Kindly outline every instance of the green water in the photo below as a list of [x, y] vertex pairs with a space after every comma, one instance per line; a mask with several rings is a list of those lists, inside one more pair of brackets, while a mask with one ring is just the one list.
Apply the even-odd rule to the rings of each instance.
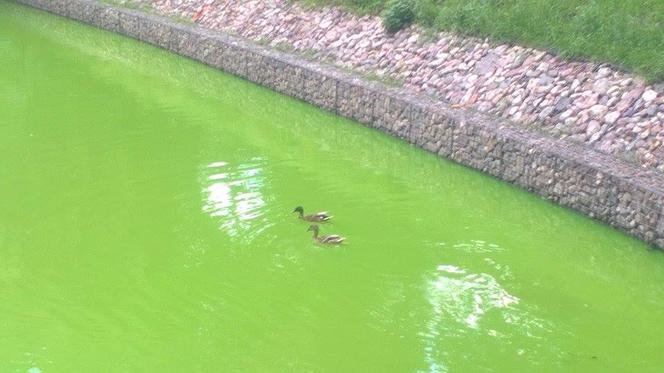
[[[664, 256], [609, 228], [478, 173], [443, 160], [377, 132], [147, 45], [16, 5], [0, 2], [0, 372], [263, 372], [330, 372], [623, 371], [658, 372], [664, 370]], [[321, 231], [348, 237], [343, 247], [314, 246], [306, 225], [289, 212], [300, 203], [307, 210], [329, 210], [336, 218]]]

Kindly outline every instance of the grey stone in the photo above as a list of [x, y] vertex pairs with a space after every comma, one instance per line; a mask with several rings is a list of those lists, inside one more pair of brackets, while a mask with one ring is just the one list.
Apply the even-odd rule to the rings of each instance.
[[552, 106], [550, 106], [543, 109], [538, 116], [539, 119], [545, 119], [549, 117], [553, 112], [555, 108]]
[[336, 112], [343, 116], [357, 120], [358, 122], [367, 124], [372, 122], [374, 118], [373, 112], [376, 101], [377, 92], [367, 86], [362, 82], [357, 79], [345, 79], [338, 82], [337, 89], [337, 97]]
[[557, 100], [554, 108], [554, 112], [557, 113], [565, 111], [570, 105], [572, 100], [568, 97], [561, 97], [561, 98]]
[[139, 21], [139, 35], [138, 39], [156, 46], [164, 48], [168, 48], [170, 42], [171, 24], [164, 22], [156, 22], [153, 18], [141, 17]]
[[646, 115], [650, 117], [652, 117], [656, 115], [658, 111], [658, 109], [657, 105], [650, 105], [646, 108], [645, 113]]
[[477, 63], [476, 68], [477, 73], [481, 75], [485, 75], [495, 70], [495, 64], [497, 60], [497, 55], [493, 53], [489, 53], [484, 57]]
[[324, 109], [331, 111], [336, 111], [336, 105], [338, 80], [333, 77], [315, 69], [304, 69], [302, 75], [303, 82], [302, 99]]
[[119, 13], [118, 9], [107, 7], [109, 8], [96, 9], [92, 16], [92, 24], [103, 29], [110, 31], [115, 32], [119, 31]]
[[126, 36], [137, 39], [140, 39], [140, 23], [139, 16], [129, 11], [120, 11], [119, 15], [119, 19], [118, 32]]

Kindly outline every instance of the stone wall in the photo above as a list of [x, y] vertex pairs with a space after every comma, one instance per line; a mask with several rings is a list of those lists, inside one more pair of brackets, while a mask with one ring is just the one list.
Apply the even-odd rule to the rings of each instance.
[[292, 0], [121, 0], [126, 4], [143, 6], [164, 16], [190, 20], [206, 28], [239, 36], [254, 41], [307, 55], [309, 59], [331, 62], [335, 65], [396, 84], [418, 94], [426, 94], [437, 100], [486, 113], [548, 134], [552, 137], [582, 143], [591, 148], [624, 160], [664, 172], [664, 84], [648, 84], [640, 77], [607, 64], [567, 59], [544, 50], [480, 39], [447, 31], [432, 33], [413, 25], [393, 34], [385, 32], [380, 17], [368, 15], [360, 16], [351, 14], [334, 7], [309, 7]]
[[582, 146], [550, 138], [540, 133], [531, 132], [506, 121], [468, 110], [455, 109], [429, 99], [363, 80], [338, 70], [254, 45], [246, 41], [196, 26], [180, 24], [172, 20], [132, 10], [105, 5], [92, 0], [16, 0], [22, 3], [140, 40], [182, 55], [360, 122], [456, 162], [482, 171], [609, 224], [656, 247], [664, 249], [664, 176], [654, 171], [644, 170]]

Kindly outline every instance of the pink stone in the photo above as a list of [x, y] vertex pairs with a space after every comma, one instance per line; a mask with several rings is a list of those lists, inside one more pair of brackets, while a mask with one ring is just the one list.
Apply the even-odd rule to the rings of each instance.
[[595, 93], [585, 93], [582, 99], [580, 100], [575, 100], [575, 105], [580, 108], [583, 109], [587, 109], [597, 104], [598, 100], [598, 95]]
[[608, 113], [604, 118], [605, 123], [614, 124], [620, 116], [621, 113], [618, 111], [615, 111]]
[[659, 94], [655, 91], [651, 89], [646, 91], [645, 91], [642, 96], [642, 99], [647, 102], [650, 102], [654, 100], [658, 95]]
[[608, 110], [606, 106], [602, 105], [594, 105], [589, 109], [591, 114], [593, 118], [597, 118], [595, 119], [601, 118], [606, 114], [607, 110]]
[[599, 122], [595, 120], [593, 120], [589, 122], [587, 127], [586, 129], [586, 133], [589, 137], [590, 136], [596, 133], [600, 130], [601, 126]]

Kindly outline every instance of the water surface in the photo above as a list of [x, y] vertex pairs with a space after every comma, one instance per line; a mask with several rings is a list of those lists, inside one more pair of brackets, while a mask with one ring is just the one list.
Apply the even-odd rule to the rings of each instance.
[[[122, 37], [10, 3], [0, 2], [0, 372], [310, 371], [326, 372], [625, 371], [658, 372], [664, 370], [664, 256], [609, 228], [478, 173], [443, 160], [380, 133], [177, 56]], [[349, 242], [340, 248], [314, 246], [306, 228], [290, 211], [300, 203], [307, 210], [329, 209], [336, 217], [321, 232], [346, 235]]]

